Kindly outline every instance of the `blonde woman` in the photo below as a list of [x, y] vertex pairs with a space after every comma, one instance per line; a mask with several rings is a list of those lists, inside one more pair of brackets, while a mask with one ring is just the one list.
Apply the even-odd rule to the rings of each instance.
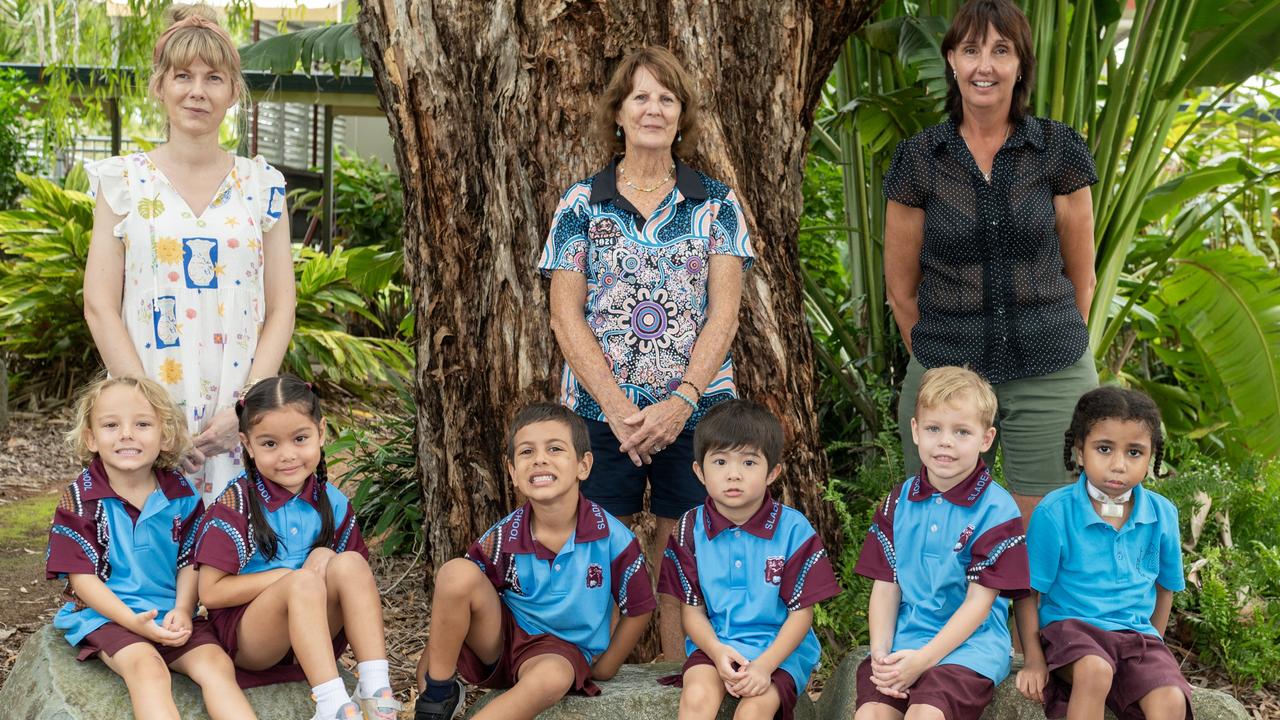
[[234, 404], [250, 380], [278, 374], [294, 324], [295, 295], [283, 175], [260, 158], [248, 159], [224, 152], [218, 144], [219, 128], [229, 109], [248, 100], [237, 49], [209, 6], [180, 5], [169, 8], [171, 24], [156, 42], [149, 90], [168, 118], [168, 141], [151, 151], [99, 161], [86, 166], [97, 202], [84, 282], [85, 317], [108, 372], [113, 376], [144, 375], [161, 383], [178, 403], [195, 443], [181, 465], [208, 503], [242, 470]]

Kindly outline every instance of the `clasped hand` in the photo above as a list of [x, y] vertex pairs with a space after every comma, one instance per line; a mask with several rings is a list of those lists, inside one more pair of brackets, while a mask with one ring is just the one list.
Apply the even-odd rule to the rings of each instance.
[[162, 624], [158, 624], [154, 621], [158, 614], [157, 610], [153, 609], [135, 614], [133, 631], [148, 640], [168, 647], [179, 647], [185, 644], [190, 637], [192, 630], [192, 619], [176, 609], [170, 610], [165, 616]]
[[878, 651], [873, 651], [871, 656], [872, 682], [882, 694], [890, 697], [904, 699], [908, 697], [909, 689], [930, 666], [925, 656], [917, 650], [901, 650], [888, 654]]
[[610, 423], [621, 443], [619, 450], [628, 454], [637, 466], [650, 463], [653, 455], [663, 450], [678, 438], [691, 414], [693, 409], [681, 399], [669, 398], [622, 418], [621, 426], [615, 423]]
[[749, 661], [735, 649], [726, 645], [717, 654], [713, 661], [727, 692], [735, 697], [742, 698], [762, 695], [769, 689], [774, 668], [770, 668], [760, 661]]

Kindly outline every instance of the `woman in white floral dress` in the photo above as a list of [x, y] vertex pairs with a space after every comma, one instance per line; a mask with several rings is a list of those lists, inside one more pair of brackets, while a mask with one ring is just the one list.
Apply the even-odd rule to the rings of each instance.
[[241, 470], [235, 403], [250, 380], [277, 374], [293, 331], [295, 294], [283, 175], [259, 157], [250, 160], [223, 152], [218, 143], [218, 129], [228, 109], [246, 96], [238, 52], [206, 6], [173, 6], [174, 23], [157, 40], [150, 90], [168, 113], [169, 141], [150, 152], [112, 158], [87, 165], [97, 202], [85, 276], [84, 295], [86, 320], [108, 371], [112, 375], [141, 374], [164, 383], [185, 412], [196, 444], [183, 466], [209, 503]]

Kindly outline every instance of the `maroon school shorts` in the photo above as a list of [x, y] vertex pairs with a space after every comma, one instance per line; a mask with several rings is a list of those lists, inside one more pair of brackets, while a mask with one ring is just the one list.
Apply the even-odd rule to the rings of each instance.
[[856, 707], [872, 702], [888, 705], [905, 715], [910, 705], [925, 704], [938, 708], [948, 720], [978, 720], [993, 697], [995, 686], [990, 679], [964, 666], [952, 664], [937, 665], [923, 672], [914, 684], [910, 686], [907, 700], [882, 694], [872, 681], [871, 659], [869, 655], [858, 667], [856, 678]]
[[[305, 674], [290, 650], [275, 666], [261, 670], [247, 670], [236, 666], [236, 680], [238, 685], [245, 689], [278, 683], [306, 681]], [[219, 644], [223, 647], [229, 656], [234, 660], [238, 652], [238, 628], [248, 607], [247, 603], [238, 607], [210, 610], [210, 624]], [[346, 651], [347, 643], [344, 632], [340, 631], [333, 639], [333, 649], [335, 660]], [[287, 633], [287, 627], [280, 630]]]
[[1164, 686], [1174, 686], [1181, 690], [1187, 699], [1186, 718], [1192, 719], [1191, 687], [1181, 673], [1177, 662], [1161, 638], [1132, 631], [1107, 631], [1075, 618], [1052, 623], [1041, 629], [1040, 634], [1049, 673], [1048, 682], [1044, 690], [1044, 706], [1047, 719], [1066, 717], [1071, 686], [1053, 672], [1088, 655], [1095, 655], [1104, 659], [1112, 668], [1114, 675], [1106, 703], [1119, 720], [1142, 720], [1146, 717], [1137, 703], [1150, 692]]
[[521, 666], [527, 661], [541, 655], [557, 655], [566, 659], [574, 670], [574, 682], [570, 692], [593, 696], [600, 695], [600, 688], [591, 680], [591, 670], [582, 651], [572, 643], [549, 634], [530, 635], [520, 627], [506, 605], [502, 603], [502, 646], [498, 660], [492, 666], [486, 665], [464, 642], [458, 661], [458, 673], [467, 683], [481, 688], [496, 689], [512, 688], [517, 681]]
[[77, 646], [79, 650], [77, 660], [86, 661], [101, 652], [110, 657], [126, 646], [137, 643], [145, 643], [155, 648], [165, 663], [169, 665], [193, 649], [206, 644], [218, 644], [218, 641], [207, 619], [193, 617], [191, 634], [185, 644], [177, 647], [167, 646], [153, 642], [113, 622], [109, 622], [84, 637]]
[[[775, 720], [793, 720], [795, 707], [797, 700], [797, 691], [794, 680], [788, 671], [776, 669], [771, 675], [771, 683], [777, 690], [780, 700], [779, 709], [774, 716]], [[700, 649], [694, 651], [685, 661], [680, 674], [662, 677], [658, 680], [660, 684], [677, 687], [683, 687], [683, 674], [692, 667], [699, 665], [708, 665], [714, 667], [714, 661]]]

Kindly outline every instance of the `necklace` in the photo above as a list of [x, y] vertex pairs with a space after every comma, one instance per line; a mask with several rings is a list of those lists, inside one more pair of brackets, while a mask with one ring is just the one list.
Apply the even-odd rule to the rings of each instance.
[[[992, 180], [992, 172], [984, 172], [979, 168], [980, 173], [987, 184], [990, 184]], [[1006, 131], [1000, 145], [1003, 146], [1004, 143], [1008, 138], [1011, 132], [1011, 124], [1006, 125]], [[993, 155], [992, 167], [992, 171], [994, 171], [994, 157]]]
[[1124, 511], [1123, 505], [1131, 499], [1132, 489], [1126, 491], [1120, 495], [1113, 498], [1086, 481], [1086, 488], [1091, 498], [1101, 504], [1101, 516], [1106, 517], [1123, 517]]
[[620, 163], [618, 166], [618, 171], [623, 180], [624, 184], [637, 191], [644, 193], [650, 193], [660, 188], [673, 178], [675, 167], [674, 162], [670, 167], [666, 176], [650, 187], [642, 187], [633, 183], [625, 177], [625, 169]]

